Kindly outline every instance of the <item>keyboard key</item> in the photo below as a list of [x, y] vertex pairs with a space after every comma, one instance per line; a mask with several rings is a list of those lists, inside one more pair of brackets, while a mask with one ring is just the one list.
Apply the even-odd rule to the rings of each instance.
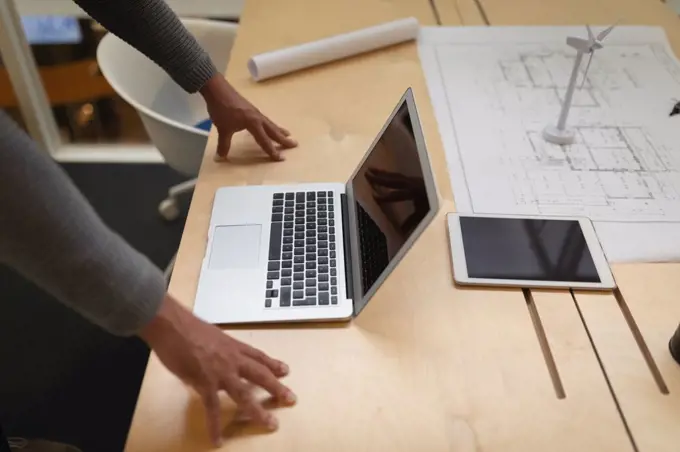
[[332, 277], [331, 280], [331, 284], [335, 286], [337, 283], [337, 279], [336, 277]]
[[317, 197], [325, 198], [326, 196], [326, 192], [322, 191], [318, 191], [320, 192], [317, 192]]
[[294, 251], [295, 256], [297, 256], [304, 255], [304, 248], [302, 247], [296, 247]]
[[[323, 212], [326, 211], [327, 207], [326, 205], [319, 205], [317, 208], [317, 209], [319, 212]], [[329, 205], [329, 211], [330, 209], [331, 205], [330, 207]]]
[[325, 282], [321, 282], [323, 283], [319, 283], [318, 287], [320, 291], [328, 291], [329, 289], [329, 284]]
[[293, 242], [293, 238], [288, 236], [283, 238], [282, 242], [285, 244], [292, 244]]
[[304, 297], [304, 292], [301, 290], [297, 290], [293, 291], [293, 298], [296, 299], [303, 299]]
[[284, 199], [284, 194], [282, 193], [274, 193], [273, 195], [273, 199]]
[[320, 265], [318, 269], [319, 273], [328, 273], [329, 270], [328, 265]]
[[328, 197], [332, 199], [331, 197], [333, 196], [333, 192], [331, 191], [327, 191]]
[[292, 273], [292, 270], [290, 269], [283, 269], [281, 272], [281, 276], [284, 277], [290, 277]]
[[309, 245], [315, 245], [316, 243], [316, 238], [314, 237], [308, 237], [306, 240], [306, 244]]
[[304, 239], [304, 233], [302, 232], [295, 232], [294, 237], [296, 239]]
[[265, 306], [266, 308], [270, 308], [272, 304], [272, 300], [268, 298], [268, 299], [265, 300]]
[[306, 269], [312, 269], [312, 270], [316, 268], [314, 261], [309, 261], [305, 263]]
[[304, 299], [294, 299], [293, 302], [293, 306], [306, 306], [306, 300]]
[[300, 272], [301, 273], [295, 272], [293, 276], [294, 281], [299, 281], [304, 280], [304, 274]]
[[306, 252], [309, 253], [314, 253], [316, 250], [316, 246], [312, 245], [308, 245], [307, 247], [306, 245]]
[[295, 198], [296, 202], [304, 202], [305, 198], [305, 194], [302, 192], [297, 192]]
[[304, 202], [299, 203], [295, 204], [295, 207], [296, 211], [305, 211], [306, 206]]
[[317, 251], [319, 256], [328, 256], [328, 250], [326, 249], [320, 249]]
[[315, 230], [316, 226], [316, 224], [311, 222], [308, 222], [306, 226], [306, 229], [311, 230]]
[[307, 192], [306, 194], [306, 198], [309, 202], [309, 200], [314, 200], [315, 198], [315, 192]]
[[312, 296], [316, 295], [316, 289], [312, 287], [313, 288], [308, 288], [305, 290], [305, 294], [308, 296]]
[[266, 285], [267, 289], [269, 289], [273, 288], [273, 281], [269, 280], [270, 281], [267, 281]]
[[[328, 241], [322, 240], [321, 239], [318, 243], [318, 248], [328, 248]], [[333, 249], [332, 247], [331, 249]]]
[[270, 280], [275, 280], [279, 279], [279, 272], [277, 271], [267, 272], [267, 279]]
[[331, 268], [330, 272], [331, 276], [335, 276], [337, 275], [337, 271], [336, 268]]
[[[294, 221], [294, 216], [292, 215], [284, 215], [284, 221], [290, 222]], [[292, 224], [291, 225], [292, 227]]]
[[[331, 204], [329, 204], [328, 207], [328, 211], [330, 212], [334, 212], [334, 206]], [[329, 214], [330, 216], [330, 213]]]
[[305, 280], [305, 285], [308, 287], [312, 287], [316, 286], [316, 280], [314, 279], [309, 278]]
[[298, 272], [300, 271], [304, 271], [304, 264], [300, 263], [301, 264], [295, 264], [294, 267], [294, 271]]
[[295, 195], [294, 193], [290, 192], [289, 192], [285, 194], [285, 198], [286, 200], [290, 200], [294, 199]]
[[315, 215], [316, 211], [317, 210], [308, 208], [307, 210], [306, 208], [306, 213], [308, 216], [311, 215]]
[[329, 219], [329, 226], [335, 226], [335, 222], [332, 218], [330, 221]]
[[293, 245], [291, 244], [284, 244], [282, 247], [282, 251], [285, 252], [291, 252], [293, 249]]
[[324, 220], [327, 216], [327, 212], [321, 211], [322, 212], [317, 212], [318, 219], [319, 218], [324, 218]]
[[322, 198], [318, 198], [317, 201], [318, 204], [326, 204], [326, 198], [324, 197]]
[[284, 228], [287, 229], [292, 229], [294, 225], [292, 221], [286, 221], [284, 224]]
[[336, 244], [334, 243], [330, 243], [329, 247], [331, 251], [332, 250], [335, 250], [336, 248]]
[[297, 247], [305, 247], [304, 240], [295, 240], [294, 242], [294, 246]]
[[274, 298], [278, 297], [278, 290], [274, 289], [266, 291], [266, 297], [270, 298]]
[[337, 293], [337, 287], [335, 286], [334, 285], [331, 289], [331, 293], [332, 295], [336, 295]]
[[291, 252], [286, 252], [282, 253], [282, 259], [287, 260], [292, 260], [293, 257], [293, 253]]
[[300, 263], [304, 263], [304, 256], [294, 256], [293, 262], [297, 264]]
[[310, 253], [305, 255], [307, 261], [312, 261], [316, 260], [316, 254], [312, 253]]
[[272, 210], [272, 213], [283, 213], [284, 210], [283, 207], [279, 206], [274, 206]]
[[316, 231], [311, 229], [306, 231], [307, 237], [316, 237]]
[[284, 214], [294, 214], [294, 209], [291, 207], [286, 207], [284, 211]]
[[300, 216], [300, 217], [295, 218], [295, 225], [300, 225], [304, 226], [305, 221], [304, 217]]
[[320, 292], [319, 295], [319, 305], [328, 305], [329, 303], [329, 296], [328, 292]]
[[335, 234], [335, 229], [334, 227], [330, 227], [329, 229], [329, 233], [331, 234]]
[[306, 270], [305, 274], [306, 278], [312, 278], [316, 277], [316, 271], [312, 269], [313, 270]]
[[[298, 224], [295, 227], [295, 232], [304, 232], [305, 229], [304, 224]], [[302, 222], [304, 223], [304, 221]]]
[[307, 297], [305, 301], [305, 304], [308, 306], [312, 306], [316, 305], [316, 298], [311, 297]]
[[330, 253], [330, 257], [333, 258], [337, 257], [336, 256], [336, 251], [331, 251]]
[[287, 277], [281, 279], [281, 285], [284, 286], [289, 286], [293, 283], [292, 282], [291, 278]]
[[269, 260], [275, 260], [280, 257], [281, 249], [281, 243], [282, 223], [272, 223], [270, 233], [269, 256]]
[[285, 206], [287, 208], [292, 208], [294, 206], [294, 202], [292, 201], [285, 201], [284, 207]]
[[332, 197], [329, 197], [328, 200], [328, 204], [333, 204], [334, 200]]
[[318, 232], [327, 232], [327, 226], [319, 226], [318, 228]]
[[304, 287], [304, 283], [302, 282], [293, 282], [293, 289], [303, 289]]
[[328, 238], [328, 234], [324, 233], [320, 233], [318, 237], [320, 241], [321, 240], [327, 240]]
[[[292, 268], [292, 264], [291, 260], [284, 260], [282, 263], [282, 268], [284, 269], [288, 269]], [[291, 257], [288, 259], [292, 259], [292, 255]]]
[[313, 209], [316, 205], [316, 203], [312, 201], [308, 201], [306, 204], [306, 207], [309, 209]]
[[318, 262], [320, 265], [324, 264], [328, 264], [328, 258], [326, 257], [319, 257]]
[[304, 210], [297, 210], [295, 213], [296, 221], [299, 218], [304, 218], [305, 214]]
[[293, 230], [291, 229], [287, 229], [283, 231], [283, 235], [286, 236], [292, 236], [293, 234]]
[[328, 274], [319, 274], [318, 276], [318, 280], [321, 282], [327, 282], [329, 281], [329, 277]]
[[334, 305], [338, 304], [337, 303], [337, 296], [332, 296], [331, 299], [331, 303]]
[[[319, 225], [324, 226], [322, 225], [327, 225], [328, 220], [324, 219], [319, 219], [318, 222]], [[332, 219], [331, 221], [333, 221]]]
[[331, 259], [330, 261], [330, 265], [331, 267], [335, 267], [336, 265], [336, 261], [335, 259]]
[[272, 261], [268, 263], [268, 271], [275, 271], [280, 269], [280, 262], [276, 261]]
[[275, 199], [273, 202], [273, 206], [278, 206], [283, 207], [284, 205], [284, 201], [281, 199]]
[[332, 234], [330, 236], [330, 241], [333, 242], [335, 241], [335, 236], [336, 235]]

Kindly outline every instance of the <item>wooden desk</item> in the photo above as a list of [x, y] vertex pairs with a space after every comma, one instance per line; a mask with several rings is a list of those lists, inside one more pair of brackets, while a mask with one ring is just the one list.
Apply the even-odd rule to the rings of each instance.
[[[680, 264], [639, 265], [616, 265], [613, 269], [624, 299], [621, 306], [613, 295], [576, 294], [576, 305], [579, 309], [628, 426], [640, 451], [677, 451], [680, 446], [680, 369], [667, 352], [669, 336], [680, 321], [680, 293], [679, 289]], [[479, 0], [483, 15], [491, 25], [527, 25], [608, 24], [620, 19], [623, 24], [656, 25], [664, 28], [676, 53], [680, 55], [680, 19], [668, 6], [658, 1], [638, 0], [575, 0], [563, 1], [517, 0], [510, 2], [499, 0]], [[627, 311], [640, 332], [663, 381], [656, 381], [624, 315]], [[442, 11], [448, 11], [465, 0], [435, 0], [444, 25], [457, 25], [455, 20], [448, 22]]]
[[[518, 290], [456, 290], [452, 282], [443, 213], [454, 209], [443, 151], [414, 44], [405, 45], [260, 84], [250, 83], [244, 63], [251, 54], [407, 16], [417, 16], [423, 25], [435, 24], [435, 16], [427, 0], [356, 0], [315, 2], [302, 0], [251, 0], [246, 4], [228, 75], [231, 82], [269, 116], [292, 130], [302, 146], [288, 152], [286, 163], [263, 163], [251, 140], [239, 139], [232, 150], [236, 163], [222, 166], [211, 161], [216, 136], [211, 136], [178, 257], [170, 290], [190, 306], [194, 297], [214, 190], [225, 185], [346, 180], [406, 87], [413, 87], [442, 200], [442, 211], [357, 320], [339, 327], [295, 326], [231, 330], [232, 334], [288, 362], [293, 370], [287, 382], [300, 397], [297, 407], [277, 410], [282, 428], [272, 435], [259, 435], [230, 425], [224, 450], [301, 451], [542, 451], [634, 451], [574, 301], [567, 292], [537, 292], [529, 304]], [[151, 356], [126, 450], [130, 451], [196, 451], [209, 449], [201, 403]], [[558, 399], [534, 324], [539, 315], [566, 397]], [[578, 297], [578, 304], [587, 320], [617, 308], [611, 296]], [[479, 21], [471, 8], [456, 16], [450, 8], [445, 14], [447, 22]], [[635, 361], [635, 349], [629, 347], [612, 362]], [[639, 285], [625, 283], [624, 292], [633, 296]], [[668, 451], [679, 443], [661, 438]], [[225, 400], [225, 418], [232, 415], [232, 406]], [[659, 331], [657, 343], [673, 331]], [[603, 329], [601, 342], [612, 345]], [[663, 278], [648, 269], [645, 276]], [[653, 302], [669, 299], [658, 293]], [[620, 324], [612, 327], [622, 338]], [[657, 319], [645, 317], [649, 325]]]

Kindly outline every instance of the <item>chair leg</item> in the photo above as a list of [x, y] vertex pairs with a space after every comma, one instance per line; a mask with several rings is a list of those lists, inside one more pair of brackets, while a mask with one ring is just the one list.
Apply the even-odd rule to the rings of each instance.
[[185, 193], [191, 192], [195, 187], [197, 179], [191, 179], [193, 180], [186, 181], [170, 188], [168, 192], [168, 197], [159, 204], [158, 210], [160, 214], [165, 220], [170, 221], [176, 220], [180, 215], [180, 209], [177, 201], [177, 197]]
[[196, 185], [197, 179], [193, 179], [181, 183], [170, 188], [169, 191], [169, 197], [175, 197], [188, 192], [192, 191]]
[[171, 276], [174, 269], [174, 265], [176, 260], [176, 253], [172, 258], [165, 270], [164, 273], [164, 277], [166, 282], [166, 286], [168, 286], [170, 281]]

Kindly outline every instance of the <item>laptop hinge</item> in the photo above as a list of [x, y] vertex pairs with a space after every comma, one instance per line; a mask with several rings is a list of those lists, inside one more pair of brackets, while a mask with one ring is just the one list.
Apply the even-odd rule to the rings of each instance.
[[348, 199], [347, 195], [343, 193], [341, 195], [341, 204], [343, 228], [343, 239], [344, 253], [345, 267], [346, 289], [347, 293], [346, 294], [347, 299], [354, 300], [352, 265], [349, 226], [348, 203]]

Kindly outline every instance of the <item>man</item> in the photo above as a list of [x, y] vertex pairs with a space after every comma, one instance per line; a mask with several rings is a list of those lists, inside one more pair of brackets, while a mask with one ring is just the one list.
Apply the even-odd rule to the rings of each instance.
[[[205, 406], [209, 432], [215, 444], [220, 444], [220, 411], [218, 391], [226, 391], [252, 420], [272, 430], [277, 429], [277, 420], [253, 397], [247, 381], [262, 387], [283, 403], [295, 404], [295, 394], [278, 380], [290, 371], [285, 364], [222, 333], [219, 329], [196, 318], [166, 292], [163, 275], [148, 259], [133, 249], [120, 237], [106, 227], [60, 168], [35, 145], [4, 113], [0, 112], [0, 262], [12, 267], [92, 322], [119, 336], [139, 335], [155, 352], [165, 366], [199, 393]], [[188, 93], [200, 92], [206, 102], [209, 115], [219, 134], [217, 157], [224, 158], [228, 155], [232, 134], [247, 129], [274, 161], [282, 158], [274, 143], [284, 148], [297, 146], [286, 130], [275, 124], [235, 91], [217, 70], [210, 59], [163, 0], [74, 0], [97, 21], [161, 66]]]

